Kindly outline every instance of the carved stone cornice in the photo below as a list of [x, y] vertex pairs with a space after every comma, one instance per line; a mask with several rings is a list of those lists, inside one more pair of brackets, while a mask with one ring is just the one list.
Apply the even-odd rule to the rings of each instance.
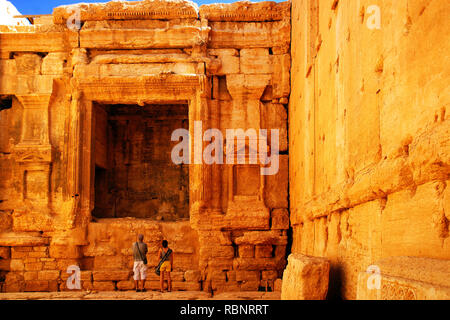
[[121, 20], [160, 20], [183, 19], [198, 19], [198, 8], [193, 2], [178, 0], [157, 0], [147, 1], [134, 1], [120, 2], [96, 3], [88, 4], [84, 3], [73, 5], [61, 6], [54, 9], [53, 14], [54, 24], [66, 24], [66, 21], [74, 14], [75, 10], [79, 10], [81, 21]]
[[259, 100], [261, 97], [267, 85], [269, 85], [271, 81], [271, 76], [266, 74], [256, 75], [233, 74], [227, 76], [227, 88], [234, 100], [239, 100], [245, 97], [246, 98], [252, 100]]
[[32, 94], [28, 95], [17, 95], [18, 100], [19, 100], [25, 109], [39, 109], [48, 108], [49, 103], [51, 95], [52, 94]]
[[21, 164], [35, 164], [39, 163], [42, 164], [51, 163], [53, 159], [53, 154], [51, 145], [29, 145], [20, 143], [14, 147], [14, 157], [17, 162]]
[[278, 20], [290, 19], [290, 2], [274, 3], [276, 2], [266, 2], [254, 3], [247, 1], [241, 1], [239, 2], [224, 4], [216, 4], [202, 5], [199, 10], [201, 18], [205, 18], [211, 21], [222, 21], [245, 22], [280, 21]]

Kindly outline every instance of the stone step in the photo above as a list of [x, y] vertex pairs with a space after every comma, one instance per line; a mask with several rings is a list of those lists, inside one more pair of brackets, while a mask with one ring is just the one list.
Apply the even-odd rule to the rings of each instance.
[[139, 300], [143, 299], [162, 300], [207, 300], [211, 299], [224, 300], [280, 300], [280, 292], [271, 292], [267, 293], [263, 292], [226, 292], [215, 295], [212, 298], [209, 293], [200, 291], [174, 292], [169, 292], [161, 293], [157, 291], [148, 291], [144, 293], [140, 292], [138, 293], [131, 291], [124, 291], [88, 292], [84, 291], [68, 292], [45, 292], [41, 293], [37, 292], [17, 293], [2, 293], [0, 296], [0, 300], [59, 300], [63, 299], [78, 300]]
[[[121, 281], [132, 280], [134, 272], [131, 270], [122, 269], [120, 270], [107, 270], [81, 271], [81, 280], [86, 281]], [[197, 282], [200, 280], [200, 276], [199, 272], [193, 271], [175, 271], [170, 273], [172, 281], [186, 281], [185, 276], [186, 272], [189, 282]], [[154, 269], [149, 267], [147, 273], [147, 281], [159, 281], [160, 277], [154, 273]], [[65, 281], [69, 278], [70, 274], [62, 272], [61, 275], [61, 280]], [[55, 279], [49, 279], [52, 280], [56, 280], [60, 277], [55, 277]], [[195, 275], [196, 272], [199, 275]], [[198, 281], [192, 281], [196, 279]]]

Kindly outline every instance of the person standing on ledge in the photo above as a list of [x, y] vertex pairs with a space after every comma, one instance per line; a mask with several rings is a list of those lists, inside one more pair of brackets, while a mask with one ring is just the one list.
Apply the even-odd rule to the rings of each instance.
[[[134, 243], [132, 249], [133, 249], [134, 265], [133, 267], [136, 292], [144, 292], [146, 291], [145, 287], [145, 283], [147, 275], [147, 260], [146, 255], [148, 251], [147, 244], [143, 242], [144, 238], [143, 234], [138, 234], [138, 240], [140, 241]], [[141, 289], [139, 289], [139, 282], [141, 282]]]
[[170, 272], [173, 270], [173, 252], [168, 246], [168, 241], [163, 239], [162, 244], [162, 248], [159, 250], [158, 257], [160, 259], [160, 265], [159, 269], [160, 273], [160, 291], [163, 292], [164, 290], [164, 286], [165, 276], [167, 276], [168, 286], [168, 292], [172, 292], [172, 284]]

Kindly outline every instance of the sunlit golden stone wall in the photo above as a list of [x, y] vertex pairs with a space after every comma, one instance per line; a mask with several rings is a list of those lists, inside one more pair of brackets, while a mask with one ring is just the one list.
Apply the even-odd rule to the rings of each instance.
[[[450, 259], [449, 221], [450, 217], [450, 189], [449, 185], [450, 161], [449, 91], [450, 67], [447, 62], [450, 45], [448, 38], [450, 4], [446, 1], [396, 1], [368, 0], [356, 1], [320, 0], [293, 0], [292, 6], [292, 88], [289, 111], [290, 177], [291, 222], [294, 229], [293, 252], [326, 257], [331, 260], [330, 295], [356, 299], [358, 274], [381, 258], [393, 256], [405, 256]], [[381, 21], [377, 19], [374, 4], [379, 9]]]

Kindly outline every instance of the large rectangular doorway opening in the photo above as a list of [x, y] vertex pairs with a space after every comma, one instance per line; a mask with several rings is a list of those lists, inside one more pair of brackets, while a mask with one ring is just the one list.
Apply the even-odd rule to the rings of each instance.
[[93, 148], [93, 164], [95, 161], [95, 205], [92, 214], [95, 218], [120, 218], [129, 217], [142, 218], [163, 221], [176, 221], [189, 218], [189, 170], [188, 165], [175, 165], [171, 159], [172, 148], [179, 142], [171, 142], [171, 136], [173, 131], [181, 128], [188, 129], [188, 103], [166, 104], [162, 105], [156, 104], [140, 106], [136, 105], [109, 105], [94, 103], [93, 108], [95, 142]]

